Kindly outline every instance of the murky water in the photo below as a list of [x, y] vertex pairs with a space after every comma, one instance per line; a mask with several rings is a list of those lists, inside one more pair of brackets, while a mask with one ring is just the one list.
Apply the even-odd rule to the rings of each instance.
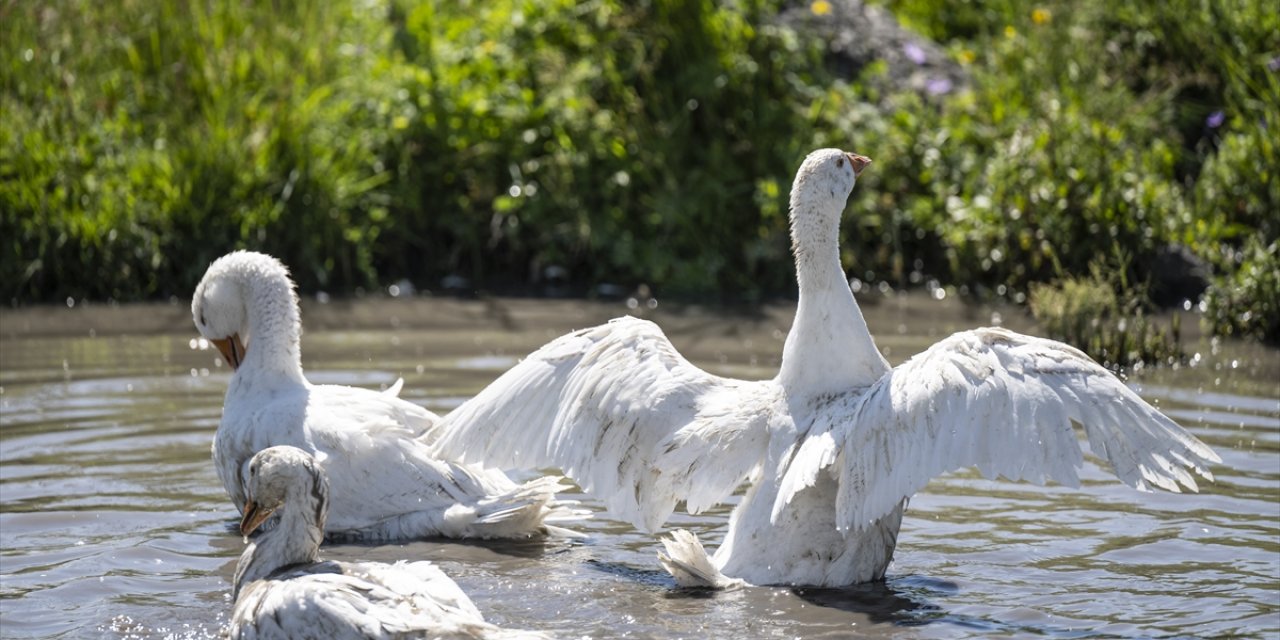
[[[1280, 353], [1252, 346], [1202, 344], [1196, 366], [1145, 372], [1134, 379], [1141, 393], [1213, 446], [1225, 460], [1200, 495], [1141, 494], [1122, 486], [1090, 461], [1080, 490], [986, 481], [970, 470], [940, 478], [912, 500], [887, 583], [836, 590], [756, 588], [716, 594], [680, 592], [656, 564], [657, 541], [601, 514], [583, 525], [586, 541], [466, 544], [432, 541], [372, 547], [331, 545], [322, 552], [333, 559], [429, 559], [443, 566], [496, 624], [549, 631], [559, 637], [969, 637], [1046, 635], [1068, 637], [1279, 636], [1280, 619]], [[185, 301], [166, 305], [111, 307], [101, 305], [0, 312], [0, 634], [4, 637], [206, 637], [218, 635], [230, 608], [230, 578], [243, 541], [231, 531], [237, 517], [215, 475], [208, 451], [229, 375], [196, 340]], [[304, 303], [304, 365], [313, 381], [380, 388], [405, 377], [405, 397], [445, 413], [522, 356], [555, 335], [627, 312], [623, 304], [533, 301], [466, 302], [421, 299]], [[778, 306], [745, 318], [663, 307], [649, 313], [693, 361], [724, 375], [765, 378], [774, 372], [792, 309]], [[879, 344], [896, 364], [951, 331], [991, 323], [991, 310], [901, 297], [865, 307]], [[695, 517], [677, 514], [669, 524], [698, 531], [710, 547], [723, 537], [728, 507]], [[1018, 311], [1004, 309], [1005, 323], [1029, 330]]]

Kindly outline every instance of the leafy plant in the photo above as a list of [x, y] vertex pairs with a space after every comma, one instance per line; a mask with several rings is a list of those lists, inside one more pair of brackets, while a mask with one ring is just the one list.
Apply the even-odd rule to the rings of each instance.
[[1129, 295], [1123, 298], [1115, 292], [1131, 290], [1123, 283], [1114, 282], [1118, 276], [1107, 274], [1101, 267], [1095, 267], [1090, 277], [1068, 278], [1052, 284], [1036, 283], [1032, 285], [1029, 304], [1033, 314], [1050, 337], [1070, 343], [1110, 368], [1117, 369], [1141, 363], [1173, 362], [1182, 359], [1179, 316], [1173, 316], [1171, 327], [1162, 326], [1146, 315], [1141, 295]]
[[[1266, 317], [1270, 282], [1243, 272], [1270, 259], [1264, 249], [1276, 241], [1280, 191], [1275, 131], [1280, 129], [1280, 18], [1263, 0], [1141, 0], [1137, 3], [885, 0], [905, 23], [943, 44], [965, 70], [966, 83], [897, 89], [881, 63], [833, 78], [823, 44], [781, 25], [780, 12], [810, 10], [817, 21], [831, 13], [776, 0], [730, 2], [521, 0], [412, 0], [261, 3], [117, 0], [107, 3], [13, 3], [0, 10], [0, 295], [15, 304], [78, 297], [132, 299], [187, 295], [210, 260], [236, 247], [269, 251], [291, 265], [303, 290], [349, 291], [406, 279], [430, 289], [447, 276], [464, 276], [477, 287], [525, 291], [554, 266], [582, 291], [601, 283], [649, 286], [661, 295], [750, 301], [794, 291], [786, 221], [788, 185], [804, 153], [821, 146], [851, 148], [876, 159], [855, 190], [844, 229], [845, 265], [859, 279], [909, 285], [929, 277], [969, 292], [1023, 299], [1038, 283], [1087, 279], [1095, 267], [1111, 273], [1116, 313], [1138, 313], [1156, 254], [1173, 244], [1185, 246], [1220, 272], [1213, 295], [1221, 317]], [[1219, 331], [1259, 335], [1214, 317]]]

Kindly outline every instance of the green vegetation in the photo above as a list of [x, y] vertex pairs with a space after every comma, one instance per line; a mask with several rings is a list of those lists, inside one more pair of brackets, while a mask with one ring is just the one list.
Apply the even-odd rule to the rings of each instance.
[[1054, 284], [1031, 283], [1029, 303], [1030, 309], [1050, 337], [1069, 342], [1098, 360], [1105, 366], [1116, 368], [1128, 367], [1140, 362], [1175, 362], [1185, 357], [1179, 346], [1180, 322], [1178, 315], [1173, 316], [1171, 327], [1166, 328], [1151, 320], [1145, 312], [1140, 295], [1128, 295], [1122, 300], [1123, 292], [1132, 291], [1123, 283], [1096, 270], [1089, 277], [1073, 277]]
[[1207, 296], [1208, 320], [1213, 332], [1220, 335], [1236, 336], [1274, 342], [1280, 333], [1280, 241], [1274, 241], [1265, 246], [1256, 238], [1251, 238], [1244, 251], [1237, 254], [1240, 267], [1229, 275], [1223, 277]]
[[0, 10], [0, 297], [17, 302], [59, 300], [69, 296], [126, 300], [188, 294], [210, 260], [238, 246], [268, 251], [291, 265], [303, 290], [347, 291], [407, 278], [429, 288], [451, 273], [485, 286], [530, 284], [550, 265], [565, 266], [576, 284], [645, 282], [663, 294], [753, 300], [793, 288], [786, 228], [786, 199], [792, 173], [804, 153], [822, 145], [855, 149], [877, 160], [856, 189], [845, 229], [846, 264], [858, 278], [902, 283], [926, 274], [979, 295], [1026, 296], [1033, 284], [1110, 273], [1116, 300], [1133, 300], [1155, 277], [1151, 257], [1171, 242], [1184, 245], [1215, 269], [1208, 314], [1216, 331], [1280, 342], [1276, 247], [1280, 237], [1280, 17], [1267, 0], [1057, 1], [1036, 5], [1010, 0], [886, 0], [903, 23], [941, 43], [971, 79], [927, 96], [895, 88], [883, 65], [871, 64], [852, 79], [834, 78], [824, 63], [823, 44], [779, 25], [780, 1], [569, 1], [293, 0], [273, 3], [118, 0], [105, 3], [11, 3]]

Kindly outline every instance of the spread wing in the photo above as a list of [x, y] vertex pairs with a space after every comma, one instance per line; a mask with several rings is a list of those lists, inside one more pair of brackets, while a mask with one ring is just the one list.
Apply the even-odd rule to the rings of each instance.
[[1079, 486], [1077, 470], [1083, 463], [1082, 448], [1071, 423], [1082, 425], [1093, 454], [1107, 462], [1121, 481], [1144, 491], [1153, 486], [1178, 493], [1182, 487], [1198, 490], [1189, 469], [1212, 481], [1208, 466], [1221, 459], [1208, 447], [1143, 400], [1114, 375], [1069, 345], [994, 328], [956, 333], [908, 361], [865, 390], [846, 395], [836, 409], [816, 417], [788, 463], [774, 510], [775, 518], [795, 493], [814, 483], [819, 472], [827, 471], [838, 479], [837, 524], [841, 529], [860, 529], [881, 517], [940, 473], [976, 465], [984, 476]]
[[780, 396], [775, 383], [739, 381], [710, 375], [683, 359], [656, 325], [647, 321], [626, 317], [557, 338], [512, 368], [476, 396], [446, 416], [437, 445], [443, 454], [498, 467], [558, 467], [587, 491], [602, 499], [613, 513], [648, 531], [657, 528], [683, 499], [692, 514], [723, 500], [759, 466], [766, 450], [768, 416]]

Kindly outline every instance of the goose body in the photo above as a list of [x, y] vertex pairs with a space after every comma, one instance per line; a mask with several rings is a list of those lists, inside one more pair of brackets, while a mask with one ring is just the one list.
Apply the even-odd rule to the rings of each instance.
[[264, 254], [241, 251], [220, 258], [211, 265], [196, 290], [192, 304], [194, 321], [201, 334], [215, 343], [234, 370], [226, 395], [223, 415], [212, 445], [214, 464], [231, 501], [239, 508], [245, 501], [244, 468], [253, 455], [273, 445], [295, 446], [318, 458], [333, 486], [326, 531], [330, 539], [371, 542], [439, 536], [461, 538], [518, 538], [544, 533], [549, 522], [575, 517], [554, 495], [562, 487], [558, 478], [540, 478], [519, 486], [500, 471], [451, 462], [432, 454], [429, 445], [440, 420], [430, 411], [395, 396], [398, 388], [383, 392], [336, 385], [312, 385], [301, 369], [299, 307], [293, 284], [283, 264]]
[[328, 501], [328, 484], [320, 466], [311, 455], [295, 447], [279, 446], [265, 449], [254, 456], [246, 467], [246, 502], [240, 530], [246, 537], [272, 514], [279, 514], [279, 524], [250, 542], [237, 565], [234, 589], [235, 603], [228, 632], [234, 640], [266, 639], [479, 638], [543, 638], [539, 633], [503, 630], [489, 623], [457, 584], [430, 562], [364, 563], [322, 562], [318, 559]]
[[796, 317], [785, 343], [779, 375], [768, 381], [742, 381], [710, 375], [683, 359], [655, 324], [630, 317], [562, 336], [531, 355], [448, 416], [437, 449], [448, 454], [501, 466], [558, 467], [619, 516], [650, 532], [660, 527], [680, 500], [694, 514], [725, 499], [744, 483], [751, 484], [732, 514], [723, 544], [709, 557], [693, 534], [678, 532], [666, 541], [662, 562], [681, 585], [725, 587], [740, 583], [839, 586], [882, 578], [892, 558], [905, 501], [937, 474], [974, 465], [986, 476], [1077, 486], [1082, 451], [1072, 423], [1082, 425], [1093, 453], [1108, 463], [1121, 480], [1139, 489], [1197, 489], [1189, 470], [1211, 479], [1207, 465], [1220, 459], [1206, 446], [1141, 399], [1112, 374], [1069, 345], [994, 328], [962, 332], [945, 339], [897, 368], [891, 368], [876, 348], [839, 263], [838, 234], [841, 211], [867, 158], [828, 148], [809, 154], [799, 169], [791, 193], [791, 227], [800, 293]]

